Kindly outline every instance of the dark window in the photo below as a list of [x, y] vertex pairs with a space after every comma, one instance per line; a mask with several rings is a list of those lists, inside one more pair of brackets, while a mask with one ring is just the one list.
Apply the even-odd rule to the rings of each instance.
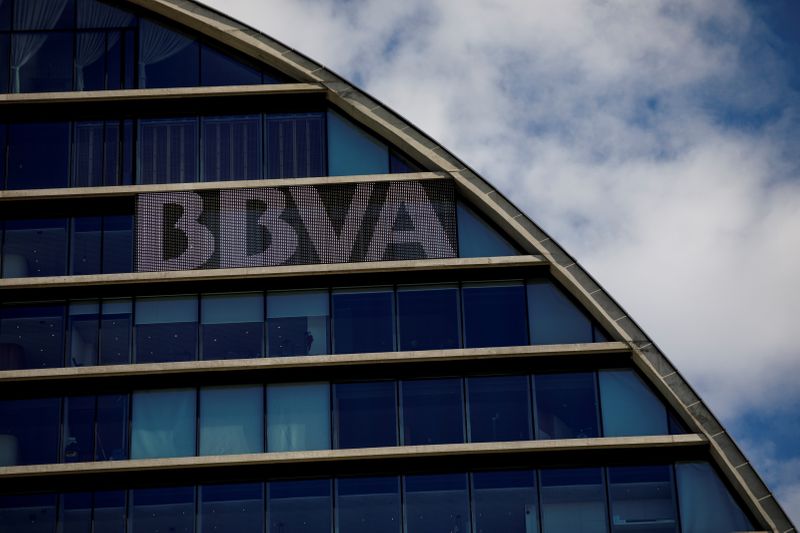
[[334, 352], [339, 354], [373, 352], [386, 352], [394, 350], [393, 290], [362, 289], [360, 290], [338, 290], [333, 293]]
[[125, 491], [94, 492], [94, 512], [93, 516], [94, 524], [94, 531], [98, 533], [125, 533], [125, 505], [126, 495]]
[[404, 481], [405, 511], [406, 533], [415, 533], [468, 532], [470, 527], [468, 485], [466, 474], [447, 474], [445, 475], [421, 475], [405, 476]]
[[249, 484], [213, 485], [206, 485], [199, 488], [200, 509], [199, 524], [199, 533], [216, 533], [225, 532], [248, 533], [262, 533], [264, 520], [264, 487], [262, 483], [253, 483]]
[[[0, 190], [7, 188], [5, 177], [6, 173], [7, 146], [8, 128], [6, 124], [0, 122]], [[3, 54], [3, 37], [0, 35], [0, 54]], [[0, 93], [2, 93], [2, 76], [3, 78], [2, 68], [0, 68]], [[0, 221], [0, 230], [2, 230], [2, 221]]]
[[[11, 56], [12, 78], [12, 92], [19, 93], [66, 91], [72, 90], [73, 84], [73, 34], [69, 32], [41, 32], [39, 33], [18, 33], [12, 34], [12, 52]], [[17, 2], [17, 4], [35, 4], [38, 2]]]
[[608, 469], [610, 509], [612, 519], [612, 531], [621, 533], [629, 531], [633, 528], [639, 531], [645, 530], [652, 533], [673, 533], [678, 531], [677, 517], [672, 475], [672, 466], [619, 467]]
[[74, 23], [74, 0], [39, 0], [35, 2], [30, 2], [19, 0], [14, 3], [14, 19], [13, 26], [15, 30], [45, 30], [71, 28]]
[[369, 133], [334, 111], [328, 111], [327, 116], [328, 146], [328, 174], [332, 176], [349, 175], [385, 174], [389, 172], [389, 159], [388, 146]]
[[464, 442], [464, 421], [462, 383], [461, 378], [445, 379], [412, 380], [401, 382], [403, 438], [403, 445], [412, 445], [458, 443]]
[[473, 489], [473, 511], [476, 531], [485, 532], [520, 533], [538, 533], [538, 523], [536, 482], [534, 470], [519, 471], [477, 472], [472, 475]]
[[201, 46], [201, 86], [217, 86], [261, 84], [262, 80], [261, 73], [255, 68], [231, 57], [213, 48], [206, 46]]
[[476, 377], [467, 379], [470, 442], [480, 442], [526, 440], [532, 439], [529, 385], [529, 378], [525, 376], [509, 376], [505, 377]]
[[287, 178], [317, 176], [325, 176], [325, 154], [324, 115], [320, 113], [267, 115], [266, 122], [266, 178]]
[[199, 45], [189, 37], [166, 28], [148, 20], [142, 19], [140, 23], [139, 44], [139, 88], [152, 88], [197, 86], [199, 81]]
[[11, 1], [0, 2], [0, 30], [10, 30], [11, 28], [12, 11], [11, 10]]
[[68, 219], [60, 218], [58, 219], [44, 219], [10, 220], [5, 221], [5, 236], [3, 244], [3, 278], [26, 277], [59, 276], [67, 274], [67, 233]]
[[479, 215], [461, 202], [457, 202], [457, 218], [459, 249], [459, 257], [474, 257], [507, 256], [519, 255], [518, 249]]
[[0, 307], [0, 370], [10, 370], [32, 368], [54, 368], [63, 366], [64, 312], [64, 306], [55, 304], [43, 304], [41, 305], [32, 305]]
[[586, 533], [604, 533], [608, 532], [606, 512], [606, 499], [602, 468], [577, 468], [575, 469], [544, 469], [540, 471], [541, 483], [541, 508], [542, 530], [546, 532], [565, 532], [578, 531]]
[[169, 297], [154, 297], [140, 298], [136, 300], [136, 363], [197, 360], [198, 313], [196, 296], [171, 296]]
[[303, 481], [278, 481], [268, 483], [268, 504], [267, 515], [269, 522], [269, 533], [330, 533], [332, 529], [332, 513], [331, 480], [305, 480]]
[[396, 446], [398, 442], [397, 435], [397, 425], [398, 419], [395, 381], [348, 383], [334, 385], [334, 409], [336, 448], [354, 448], [388, 446]]
[[205, 387], [200, 389], [200, 410], [199, 423], [200, 441], [199, 455], [215, 455], [259, 453], [264, 451], [264, 394], [263, 385], [251, 386]]
[[131, 362], [131, 351], [132, 303], [130, 298], [125, 299], [107, 299], [102, 301], [102, 313], [100, 329], [100, 344], [99, 361], [100, 365], [119, 364], [127, 364]]
[[46, 188], [66, 187], [68, 183], [70, 137], [70, 124], [63, 122], [57, 123], [20, 123], [8, 125], [8, 149], [7, 190]]
[[60, 413], [60, 400], [56, 398], [45, 398], [47, 399], [0, 400], [0, 466], [6, 466], [57, 463], [59, 455]]
[[669, 433], [666, 407], [661, 401], [639, 377], [634, 370], [603, 370], [599, 374], [599, 381], [603, 427], [604, 436], [611, 437], [641, 435], [665, 435]]
[[94, 429], [95, 419], [95, 408], [96, 400], [94, 396], [77, 396], [66, 398], [64, 407], [63, 440], [63, 462], [84, 462], [93, 461], [95, 456], [94, 449], [95, 433]]
[[327, 291], [289, 291], [285, 292], [268, 292], [267, 299], [268, 342], [270, 357], [282, 356], [319, 355], [329, 353], [329, 297]]
[[195, 487], [170, 487], [168, 488], [138, 489], [130, 491], [130, 504], [129, 533], [177, 532], [184, 533], [193, 533], [195, 520]]
[[[0, 56], [5, 62], [10, 56], [10, 40], [11, 38], [9, 34], [0, 34]], [[0, 66], [0, 95], [9, 92], [9, 70], [7, 66]], [[2, 18], [2, 11], [5, 9], [3, 3], [0, 3], [0, 18]], [[10, 1], [4, 2], [7, 10], [10, 5]], [[0, 20], [0, 31], [2, 28], [2, 20]], [[2, 174], [0, 174], [0, 182], [2, 182]]]
[[139, 145], [138, 184], [196, 182], [198, 177], [198, 160], [197, 155], [199, 143], [197, 118], [144, 119], [139, 121]]
[[593, 326], [589, 317], [559, 288], [549, 281], [544, 280], [528, 281], [527, 287], [530, 330], [532, 344], [549, 344], [588, 343], [593, 341]]
[[133, 215], [119, 215], [117, 216], [103, 216], [102, 273], [133, 272]]
[[76, 217], [72, 219], [70, 246], [70, 275], [78, 275], [96, 274], [101, 272], [102, 236], [102, 217], [97, 216], [93, 217]]
[[225, 294], [203, 295], [201, 300], [202, 330], [202, 359], [229, 359], [263, 357], [264, 348], [264, 293], [244, 293], [242, 294]]
[[459, 323], [458, 289], [454, 287], [437, 287], [417, 287], [399, 288], [397, 294], [399, 341], [401, 351], [458, 348], [460, 344]]
[[392, 150], [390, 150], [390, 164], [389, 173], [408, 173], [421, 172], [422, 170], [416, 165]]
[[77, 28], [115, 28], [128, 27], [134, 25], [136, 21], [133, 15], [104, 3], [102, 0], [77, 0]]
[[34, 495], [6, 496], [0, 496], [0, 531], [5, 531], [17, 533], [55, 533], [57, 517], [57, 494], [36, 494]]
[[510, 283], [500, 284], [466, 284], [463, 289], [464, 329], [465, 347], [472, 348], [496, 346], [511, 346], [524, 345], [528, 343], [526, 316], [525, 291], [522, 284]]
[[[120, 152], [121, 130], [120, 121], [94, 121], [92, 122], [75, 122], [74, 135], [74, 153], [72, 169], [72, 186], [93, 186], [118, 185], [121, 161]], [[130, 139], [125, 138], [126, 142], [130, 143]]]
[[340, 479], [336, 480], [337, 531], [344, 533], [400, 533], [401, 529], [400, 512], [401, 514], [400, 481], [398, 477], [376, 477], [372, 478], [362, 478]]
[[203, 117], [202, 122], [203, 156], [202, 181], [254, 180], [262, 178], [261, 135], [261, 115], [256, 115], [245, 116]]
[[536, 437], [540, 439], [591, 438], [599, 437], [597, 399], [594, 373], [569, 373], [567, 374], [543, 374], [534, 376], [534, 385], [536, 410], [535, 417], [537, 428]]
[[100, 320], [100, 306], [98, 300], [87, 300], [70, 302], [68, 314], [68, 330], [69, 336], [67, 354], [68, 366], [91, 366], [97, 364], [98, 356], [98, 340]]
[[91, 533], [92, 529], [92, 493], [88, 492], [80, 493], [69, 493], [62, 495], [61, 500], [59, 523], [59, 529], [60, 533]]
[[97, 397], [97, 414], [95, 444], [95, 461], [124, 460], [128, 458], [128, 414], [129, 396], [125, 394], [118, 394], [114, 395], [101, 395]]

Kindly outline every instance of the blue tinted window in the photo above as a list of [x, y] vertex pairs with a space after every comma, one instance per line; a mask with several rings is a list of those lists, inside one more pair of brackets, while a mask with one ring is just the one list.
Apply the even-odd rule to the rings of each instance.
[[525, 376], [509, 376], [507, 377], [479, 377], [467, 379], [469, 422], [470, 442], [478, 442], [527, 440], [532, 438], [529, 386], [529, 378]]
[[606, 498], [602, 470], [598, 468], [578, 468], [574, 469], [544, 469], [540, 471], [541, 483], [541, 508], [542, 530], [546, 532], [559, 532], [578, 531], [586, 533], [604, 533], [608, 532], [606, 513]]
[[[0, 123], [0, 190], [5, 189], [6, 185], [5, 175], [6, 173], [6, 161], [8, 128], [6, 124]], [[0, 67], [0, 93], [3, 93], [2, 81], [3, 77], [3, 69]], [[0, 35], [0, 54], [4, 53], [3, 46], [3, 37]], [[0, 222], [0, 230], [2, 230], [2, 222]]]
[[200, 416], [199, 420], [200, 432], [200, 455], [213, 455], [259, 453], [264, 451], [264, 411], [263, 386], [210, 387], [200, 388]]
[[[10, 34], [0, 34], [0, 57], [4, 58], [8, 58], [10, 53]], [[5, 93], [9, 92], [9, 69], [6, 67], [0, 67], [0, 93]], [[10, 2], [6, 1], [5, 3], [6, 7], [0, 2], [0, 19], [2, 18], [2, 12], [10, 6]], [[2, 172], [0, 169], [0, 185], [3, 180]], [[0, 20], [0, 28], [1, 30], [4, 22]], [[4, 128], [0, 125], [0, 129]], [[2, 133], [0, 133], [0, 137], [2, 137]], [[4, 146], [1, 142], [0, 146]]]
[[133, 393], [131, 432], [131, 459], [195, 456], [196, 402], [196, 391], [192, 389], [174, 389], [172, 390], [142, 391]]
[[121, 215], [119, 216], [107, 216], [103, 218], [103, 234], [102, 273], [133, 272], [133, 215]]
[[51, 219], [7, 220], [5, 224], [5, 236], [3, 244], [3, 278], [24, 277], [58, 276], [67, 274], [67, 233], [68, 219]]
[[52, 463], [58, 462], [58, 454], [60, 427], [60, 400], [55, 397], [45, 399], [9, 400], [0, 400], [0, 466], [7, 466]]
[[420, 172], [421, 170], [418, 166], [412, 163], [400, 155], [390, 150], [390, 173], [407, 173]]
[[198, 118], [188, 118], [144, 119], [139, 121], [139, 141], [138, 184], [196, 182], [198, 177]]
[[55, 304], [0, 307], [0, 370], [10, 370], [32, 368], [51, 368], [63, 366], [63, 358], [64, 306]]
[[664, 435], [669, 434], [666, 408], [659, 399], [639, 377], [634, 370], [608, 370], [599, 372], [599, 382], [604, 436], [608, 437], [642, 435]]
[[733, 531], [751, 531], [755, 528], [710, 464], [705, 462], [676, 463], [677, 486], [681, 524], [683, 532], [725, 533]]
[[520, 284], [474, 284], [463, 287], [464, 329], [465, 347], [471, 348], [497, 346], [509, 346], [524, 345], [528, 343], [524, 286]]
[[654, 533], [672, 533], [678, 531], [676, 504], [673, 492], [672, 466], [647, 466], [645, 467], [620, 467], [608, 469], [610, 511], [612, 518], [612, 532], [629, 532], [632, 527]]
[[596, 393], [594, 373], [569, 373], [567, 374], [544, 374], [534, 376], [534, 385], [536, 412], [535, 417], [537, 429], [536, 437], [540, 439], [589, 438], [599, 437]]
[[11, 1], [0, 2], [0, 30], [11, 30], [11, 20], [12, 16], [11, 7]]
[[266, 119], [266, 152], [267, 178], [285, 178], [319, 176], [325, 175], [325, 144], [324, 115], [319, 113], [268, 115]]
[[[12, 34], [11, 44], [12, 52], [11, 58], [12, 74], [12, 92], [19, 93], [63, 91], [71, 91], [73, 86], [72, 71], [73, 52], [73, 34], [69, 32], [50, 32], [46, 33], [22, 33]], [[17, 4], [34, 4], [37, 2], [17, 2]]]
[[316, 355], [329, 353], [328, 345], [329, 329], [329, 299], [327, 291], [289, 291], [285, 292], [269, 292], [267, 298], [268, 335], [269, 357], [283, 356]]
[[458, 348], [460, 344], [459, 323], [458, 289], [454, 287], [442, 287], [412, 288], [399, 288], [397, 295], [399, 340], [400, 351]]
[[57, 496], [53, 494], [34, 494], [36, 495], [0, 496], [0, 531], [5, 531], [17, 533], [55, 533], [57, 514]]
[[261, 84], [262, 78], [260, 72], [253, 67], [237, 60], [228, 55], [204, 45], [201, 50], [201, 86], [215, 86]]
[[528, 281], [528, 302], [531, 344], [589, 343], [593, 341], [593, 325], [588, 316], [572, 302], [563, 291], [550, 282], [544, 280]]
[[[8, 128], [8, 149], [7, 190], [44, 188], [66, 187], [68, 183], [70, 132], [70, 124], [63, 122], [57, 123], [24, 123], [10, 124]], [[41, 155], [47, 153], [47, 158]]]
[[74, 128], [74, 152], [72, 168], [72, 186], [93, 186], [114, 185], [118, 184], [119, 167], [121, 162], [119, 141], [121, 134], [119, 121], [93, 121], [89, 122], [76, 122]]
[[293, 451], [327, 449], [331, 449], [330, 424], [330, 386], [326, 383], [301, 383], [299, 384], [279, 384], [267, 386], [267, 437], [268, 451]]
[[389, 172], [389, 155], [387, 146], [359, 127], [335, 112], [329, 111], [327, 115], [328, 145], [328, 174], [332, 176], [344, 175], [385, 174]]
[[69, 308], [68, 326], [69, 330], [69, 343], [67, 351], [68, 366], [91, 366], [97, 364], [100, 304], [95, 300], [87, 300], [85, 301], [74, 301], [70, 303]]
[[371, 352], [385, 352], [394, 350], [393, 292], [389, 290], [371, 289], [333, 291], [334, 352], [339, 354]]
[[331, 484], [330, 480], [310, 480], [306, 481], [278, 481], [268, 483], [268, 504], [267, 515], [269, 522], [268, 533], [330, 533], [332, 529], [332, 515]]
[[59, 523], [59, 529], [60, 533], [92, 533], [92, 493], [86, 492], [82, 493], [69, 493], [62, 495], [61, 500]]
[[168, 487], [170, 488], [138, 489], [130, 491], [130, 502], [129, 533], [152, 533], [158, 531], [188, 533], [194, 532], [195, 514], [194, 499], [195, 487]]
[[128, 459], [128, 412], [129, 396], [125, 394], [113, 394], [111, 395], [101, 395], [97, 397], [97, 412], [95, 446], [95, 460], [99, 461], [118, 460]]
[[221, 181], [262, 179], [261, 136], [261, 115], [245, 116], [203, 117], [202, 122], [203, 156], [202, 181]]
[[125, 533], [125, 507], [126, 493], [123, 491], [94, 492], [94, 512], [93, 516], [94, 524], [94, 531], [97, 533]]
[[264, 485], [259, 482], [249, 484], [213, 485], [206, 485], [199, 488], [200, 507], [199, 512], [199, 529], [200, 533], [234, 532], [239, 533], [262, 533], [264, 518]]
[[197, 86], [199, 82], [199, 45], [190, 38], [184, 35], [166, 28], [150, 21], [142, 19], [140, 23], [139, 44], [139, 88], [146, 88]]
[[538, 517], [535, 473], [531, 470], [521, 471], [477, 472], [472, 475], [473, 491], [473, 513], [476, 531], [486, 532], [519, 533], [538, 533]]
[[400, 533], [401, 529], [400, 514], [401, 510], [400, 489], [400, 481], [398, 477], [377, 477], [367, 478], [338, 479], [336, 482], [337, 530], [343, 533]]
[[101, 217], [76, 217], [72, 219], [70, 245], [70, 274], [77, 275], [95, 274], [101, 272], [101, 257], [102, 221]]
[[64, 462], [85, 462], [94, 460], [94, 441], [95, 405], [96, 401], [94, 396], [76, 396], [66, 398], [64, 408], [64, 419], [63, 430], [64, 434], [62, 443], [63, 451], [62, 457]]
[[202, 359], [229, 359], [262, 357], [264, 349], [263, 345], [264, 333], [264, 300], [263, 293], [245, 293], [241, 294], [225, 294], [203, 295], [201, 302], [202, 328]]
[[99, 361], [101, 365], [118, 364], [126, 364], [130, 363], [132, 332], [131, 334], [132, 320], [132, 303], [130, 298], [123, 299], [107, 299], [102, 301], [100, 333], [100, 344]]
[[127, 27], [135, 24], [135, 18], [131, 14], [106, 4], [101, 0], [77, 0], [77, 28], [110, 28]]
[[446, 475], [420, 475], [408, 476], [404, 477], [405, 515], [406, 533], [470, 532], [469, 500], [466, 474], [448, 474]]
[[413, 380], [401, 382], [403, 438], [403, 445], [439, 444], [464, 442], [464, 424], [462, 379], [446, 379]]
[[196, 360], [197, 356], [198, 311], [197, 296], [175, 296], [173, 297], [150, 297], [136, 299], [136, 363]]
[[353, 448], [387, 446], [397, 446], [397, 426], [398, 418], [397, 411], [396, 386], [394, 381], [384, 382], [348, 383], [334, 385], [334, 411], [336, 448]]
[[13, 28], [17, 30], [46, 30], [68, 28], [72, 27], [74, 20], [74, 5], [73, 0], [39, 0], [35, 2], [27, 2], [23, 0], [14, 2], [14, 11]]
[[457, 223], [459, 246], [459, 257], [475, 257], [508, 256], [519, 255], [518, 250], [491, 225], [475, 212], [461, 202], [457, 202]]

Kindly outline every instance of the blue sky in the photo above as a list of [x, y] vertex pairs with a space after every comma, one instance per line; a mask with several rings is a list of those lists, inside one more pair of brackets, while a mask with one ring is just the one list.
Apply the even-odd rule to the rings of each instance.
[[795, 339], [800, 313], [800, 4], [791, 0], [408, 0], [205, 0], [210, 5], [260, 29], [346, 77], [427, 132], [493, 183], [576, 257], [643, 327], [721, 418], [796, 521], [800, 522], [800, 367], [800, 349]]

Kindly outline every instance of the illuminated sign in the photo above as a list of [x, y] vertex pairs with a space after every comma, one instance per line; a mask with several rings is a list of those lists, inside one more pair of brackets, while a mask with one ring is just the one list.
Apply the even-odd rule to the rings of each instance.
[[457, 247], [454, 190], [452, 180], [424, 180], [369, 183], [272, 187], [203, 191], [189, 191], [139, 194], [137, 198], [136, 234], [136, 267], [139, 272], [157, 271], [416, 259], [457, 258]]

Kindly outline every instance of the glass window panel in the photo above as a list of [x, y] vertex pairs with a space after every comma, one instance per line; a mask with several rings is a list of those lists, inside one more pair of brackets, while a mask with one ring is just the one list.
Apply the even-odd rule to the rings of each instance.
[[471, 348], [497, 346], [512, 346], [528, 344], [527, 326], [525, 322], [526, 316], [525, 291], [522, 284], [470, 284], [463, 287], [464, 331], [465, 347]]
[[5, 225], [5, 236], [3, 244], [3, 278], [26, 277], [59, 276], [67, 274], [67, 233], [68, 219], [31, 219], [27, 220], [6, 220]]
[[386, 352], [394, 350], [393, 290], [363, 289], [361, 290], [341, 290], [333, 292], [333, 334], [334, 352], [339, 354], [373, 352]]
[[[7, 146], [8, 129], [7, 125], [0, 122], [0, 190], [5, 189], [6, 185], [5, 174], [6, 174]], [[0, 93], [4, 93], [5, 91], [2, 86], [2, 69], [0, 69]], [[3, 54], [3, 37], [0, 35], [0, 54]], [[2, 221], [0, 221], [0, 232], [2, 232]], [[2, 259], [0, 256], [0, 263]]]
[[54, 368], [63, 366], [64, 333], [64, 305], [51, 304], [0, 307], [0, 370], [10, 370], [32, 368]]
[[255, 68], [213, 48], [206, 46], [201, 47], [201, 86], [217, 86], [238, 85], [261, 84], [261, 73]]
[[126, 32], [107, 32], [107, 38], [105, 58], [105, 89], [112, 90], [116, 89], [133, 88], [131, 86], [126, 85], [124, 77], [125, 73], [125, 60], [124, 56], [125, 38]]
[[467, 258], [472, 257], [508, 256], [520, 255], [518, 249], [490, 224], [474, 211], [461, 202], [457, 202], [457, 224], [459, 247], [459, 257]]
[[203, 295], [201, 301], [202, 329], [202, 359], [228, 359], [262, 357], [264, 336], [264, 293], [244, 293], [242, 294], [223, 294]]
[[95, 443], [95, 461], [123, 460], [128, 459], [128, 410], [129, 398], [128, 394], [114, 394], [110, 395], [101, 395], [97, 397], [97, 413]]
[[542, 529], [543, 533], [574, 531], [585, 533], [604, 533], [608, 531], [606, 513], [606, 498], [602, 470], [598, 468], [581, 468], [579, 469], [544, 469], [540, 471], [541, 483], [541, 511]]
[[189, 118], [143, 119], [139, 121], [139, 145], [138, 184], [196, 182], [198, 177], [198, 129], [197, 118]]
[[407, 173], [420, 172], [421, 170], [418, 166], [411, 162], [403, 156], [398, 154], [393, 151], [390, 151], [390, 173]]
[[327, 291], [297, 291], [295, 292], [270, 292], [267, 296], [267, 306], [269, 355], [273, 357], [278, 356], [317, 355], [329, 353], [328, 347], [329, 327], [329, 299]]
[[10, 30], [11, 28], [12, 10], [11, 12], [12, 2], [8, 0], [0, 1], [0, 30]]
[[96, 400], [94, 396], [75, 396], [65, 398], [63, 429], [64, 435], [62, 443], [63, 451], [63, 462], [88, 462], [94, 459], [94, 432]]
[[592, 323], [588, 316], [559, 288], [549, 281], [545, 280], [528, 281], [527, 287], [530, 331], [532, 344], [588, 343], [593, 341]]
[[57, 397], [44, 399], [0, 400], [0, 466], [6, 466], [57, 463], [59, 455], [60, 413], [60, 401]]
[[116, 8], [97, 0], [77, 0], [77, 28], [113, 28], [126, 27], [135, 24], [135, 17], [131, 14]]
[[76, 217], [72, 219], [70, 246], [70, 274], [77, 275], [97, 274], [101, 272], [101, 261], [102, 217]]
[[36, 2], [18, 1], [14, 3], [14, 30], [47, 30], [65, 28], [71, 28], [74, 23], [74, 4], [72, 0], [37, 0]]
[[269, 452], [327, 449], [331, 448], [330, 425], [330, 386], [326, 383], [300, 383], [296, 384], [279, 384], [267, 386], [267, 444]]
[[76, 122], [74, 128], [74, 152], [72, 176], [72, 186], [103, 186], [105, 130], [105, 123], [101, 121], [93, 121], [91, 122]]
[[335, 429], [337, 448], [354, 448], [388, 446], [396, 446], [398, 442], [397, 435], [398, 416], [397, 411], [396, 385], [393, 380], [383, 382], [347, 383], [334, 385]]
[[83, 301], [72, 301], [69, 306], [68, 326], [69, 330], [68, 361], [69, 366], [91, 366], [97, 364], [98, 356], [98, 339], [100, 320], [100, 306], [98, 300], [87, 300]]
[[103, 216], [102, 273], [110, 273], [133, 272], [133, 215], [120, 215], [118, 216]]
[[504, 376], [467, 378], [470, 442], [480, 442], [526, 440], [532, 439], [530, 401], [528, 376]]
[[[10, 40], [11, 38], [9, 34], [0, 34], [0, 57], [5, 59], [9, 57], [10, 51]], [[0, 70], [0, 95], [9, 92], [9, 69], [4, 65]], [[0, 18], [2, 18], [2, 14], [4, 7], [2, 2], [0, 2]], [[0, 173], [0, 184], [2, 184], [3, 178], [1, 170]], [[6, 0], [5, 4], [10, 7], [10, 2]], [[2, 29], [2, 21], [0, 21], [0, 29]], [[4, 167], [3, 163], [0, 167]]]
[[677, 487], [679, 503], [681, 524], [683, 532], [725, 533], [733, 531], [751, 531], [755, 528], [710, 464], [706, 462], [682, 462], [676, 464]]
[[60, 524], [59, 533], [92, 533], [92, 493], [88, 492], [80, 493], [68, 493], [61, 496], [60, 516], [59, 520]]
[[197, 86], [199, 81], [199, 45], [190, 38], [143, 18], [140, 22], [139, 43], [139, 88], [148, 88]]
[[464, 442], [464, 422], [462, 380], [458, 378], [444, 379], [412, 380], [401, 382], [403, 437], [403, 445], [459, 443]]
[[132, 302], [130, 298], [123, 299], [105, 299], [102, 303], [102, 315], [100, 327], [100, 346], [99, 361], [101, 365], [118, 364], [126, 364], [130, 363], [132, 335], [131, 331], [132, 321]]
[[613, 532], [642, 531], [654, 533], [672, 533], [678, 531], [672, 476], [672, 466], [620, 467], [608, 469], [610, 508], [612, 528]]
[[594, 373], [568, 373], [566, 374], [543, 374], [534, 376], [534, 385], [536, 412], [535, 418], [537, 427], [536, 439], [593, 438], [599, 436], [596, 393]]
[[266, 178], [285, 178], [319, 176], [325, 175], [325, 144], [324, 115], [320, 113], [267, 115], [266, 120]]
[[125, 491], [108, 491], [94, 493], [94, 533], [125, 533], [125, 505], [126, 495]]
[[[70, 124], [65, 122], [45, 123], [17, 123], [8, 125], [8, 149], [7, 190], [46, 188], [66, 187], [68, 183], [70, 135]], [[47, 158], [41, 155], [47, 153]]]
[[88, 90], [102, 90], [106, 88], [106, 59], [107, 49], [110, 44], [109, 40], [117, 43], [119, 39], [119, 32], [88, 32], [82, 31], [75, 34], [75, 89], [79, 91]]
[[134, 147], [136, 136], [133, 120], [125, 120], [122, 124], [122, 138], [121, 155], [122, 157], [121, 180], [119, 184], [124, 185], [131, 185], [134, 181]]
[[171, 389], [173, 390], [139, 391], [133, 393], [133, 400], [131, 430], [132, 434], [131, 445], [131, 459], [195, 456], [196, 400], [196, 389]]
[[447, 474], [445, 475], [421, 475], [405, 476], [404, 480], [405, 512], [406, 533], [421, 533], [466, 532], [470, 531], [469, 500], [466, 474]]
[[261, 136], [261, 115], [256, 115], [244, 116], [202, 117], [203, 161], [203, 174], [202, 181], [221, 181], [262, 179]]
[[341, 533], [401, 533], [401, 518], [400, 479], [396, 477], [373, 477], [371, 478], [348, 478], [336, 480], [337, 531]]
[[129, 533], [149, 533], [160, 532], [193, 533], [195, 520], [194, 487], [169, 487], [167, 488], [141, 489], [132, 490], [130, 494], [130, 502]]
[[327, 115], [328, 145], [328, 174], [332, 176], [345, 175], [378, 174], [385, 174], [389, 172], [389, 160], [388, 147], [371, 135], [336, 112], [329, 111]]
[[213, 455], [259, 453], [264, 451], [264, 402], [262, 386], [238, 386], [236, 387], [208, 387], [200, 389], [200, 455]]
[[535, 533], [539, 531], [538, 524], [537, 499], [535, 473], [530, 470], [520, 471], [478, 472], [472, 474], [473, 492], [473, 513], [476, 531], [484, 533]]
[[0, 531], [5, 531], [17, 533], [55, 533], [57, 514], [57, 494], [35, 494], [33, 495], [7, 496], [0, 496]]
[[460, 344], [458, 292], [457, 287], [421, 287], [419, 288], [399, 288], [397, 294], [399, 341], [401, 351], [458, 348]]
[[264, 485], [259, 482], [249, 484], [211, 485], [200, 486], [199, 491], [200, 506], [199, 523], [200, 533], [220, 533], [225, 532], [248, 533], [262, 533], [264, 520]]
[[608, 437], [642, 435], [669, 435], [666, 407], [641, 379], [634, 370], [625, 370], [608, 370], [599, 372], [599, 382], [604, 436]]
[[136, 303], [136, 363], [197, 360], [198, 310], [198, 300], [196, 296], [172, 296], [170, 297], [157, 297], [137, 298]]
[[269, 522], [269, 533], [330, 533], [332, 529], [332, 515], [331, 484], [330, 480], [305, 480], [301, 481], [277, 481], [268, 483], [268, 504], [267, 515]]
[[[69, 32], [41, 32], [39, 33], [18, 33], [12, 34], [12, 51], [11, 58], [12, 92], [19, 93], [49, 92], [58, 91], [71, 91], [73, 86], [72, 66], [73, 56], [73, 35]], [[35, 4], [38, 2], [16, 2], [21, 3]]]

